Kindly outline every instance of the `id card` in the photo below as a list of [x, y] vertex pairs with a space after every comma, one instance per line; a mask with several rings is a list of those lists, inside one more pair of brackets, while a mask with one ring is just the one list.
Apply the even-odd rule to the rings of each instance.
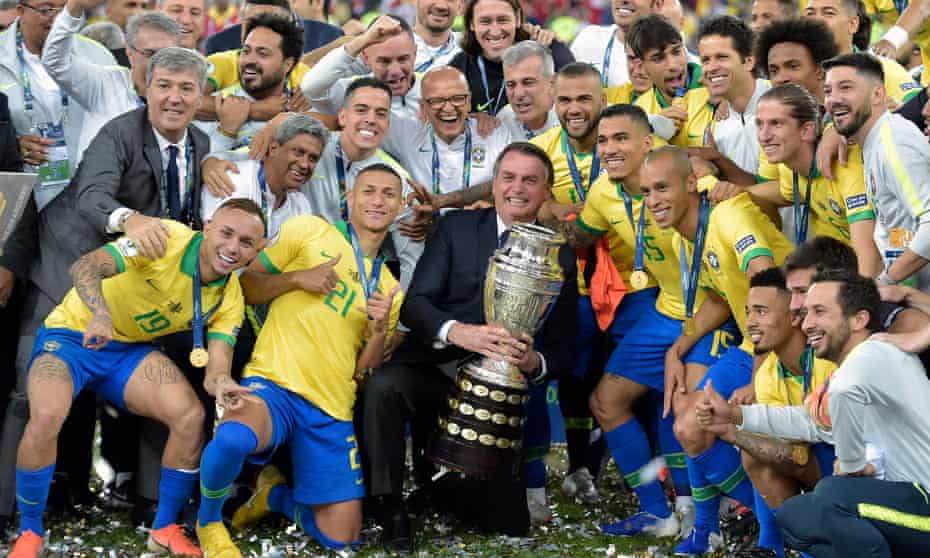
[[38, 205], [42, 207], [61, 192], [70, 180], [70, 165], [67, 146], [65, 141], [63, 128], [61, 124], [49, 123], [45, 128], [39, 129], [43, 138], [55, 140], [54, 144], [49, 147], [48, 154], [48, 161], [37, 168], [39, 183], [36, 190], [36, 200]]

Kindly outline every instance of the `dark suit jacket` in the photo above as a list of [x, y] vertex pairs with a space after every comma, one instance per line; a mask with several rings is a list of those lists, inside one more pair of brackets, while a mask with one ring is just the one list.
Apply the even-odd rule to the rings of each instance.
[[[117, 117], [105, 124], [83, 154], [82, 162], [68, 187], [42, 210], [39, 216], [39, 248], [37, 261], [32, 270], [31, 279], [50, 298], [60, 302], [71, 285], [69, 268], [78, 257], [103, 245], [115, 236], [105, 232], [110, 213], [120, 207], [127, 207], [149, 216], [162, 216], [160, 191], [163, 179], [161, 156], [146, 106]], [[192, 217], [185, 223], [194, 228], [202, 228], [199, 218], [201, 178], [199, 161], [209, 152], [209, 138], [201, 131], [191, 124], [187, 131], [193, 142], [193, 184], [192, 206], [186, 213]]]
[[[319, 21], [304, 19], [303, 24], [304, 35], [303, 52], [306, 53], [331, 42], [344, 34], [341, 28]], [[235, 24], [207, 38], [204, 44], [204, 50], [207, 56], [219, 52], [238, 49], [242, 46], [241, 42], [242, 24]]]
[[[472, 324], [486, 324], [483, 306], [483, 287], [490, 256], [497, 247], [497, 222], [495, 208], [452, 212], [441, 218], [434, 233], [429, 238], [416, 268], [401, 310], [401, 320], [411, 331], [392, 357], [392, 362], [438, 364], [456, 360], [469, 356], [465, 350], [451, 345], [443, 350], [435, 350], [432, 344], [442, 324], [449, 320]], [[545, 356], [549, 373], [570, 368], [574, 361], [574, 339], [578, 292], [574, 251], [564, 246], [558, 256], [566, 278], [561, 292], [546, 323], [536, 337], [536, 348]]]

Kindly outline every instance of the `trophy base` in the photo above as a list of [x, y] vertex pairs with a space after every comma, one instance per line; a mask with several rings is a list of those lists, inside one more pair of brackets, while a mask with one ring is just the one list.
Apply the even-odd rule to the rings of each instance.
[[459, 367], [455, 390], [448, 400], [449, 415], [439, 419], [439, 429], [430, 447], [430, 459], [447, 468], [476, 478], [514, 478], [519, 474], [522, 461], [523, 429], [529, 396], [522, 373], [508, 364], [481, 358], [468, 361]]

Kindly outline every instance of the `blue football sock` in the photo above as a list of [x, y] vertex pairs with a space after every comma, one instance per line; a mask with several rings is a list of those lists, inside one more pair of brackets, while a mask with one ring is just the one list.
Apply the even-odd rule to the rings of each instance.
[[[662, 418], [660, 409], [657, 414], [658, 418], [658, 432], [659, 444], [669, 470], [675, 490], [677, 496], [689, 496], [691, 492], [691, 486], [684, 452], [673, 431], [674, 421], [674, 416], [671, 412], [668, 417]], [[663, 402], [660, 398], [656, 403], [661, 406]]]
[[641, 470], [649, 463], [652, 456], [648, 440], [638, 420], [634, 417], [612, 430], [604, 433], [605, 440], [612, 455], [627, 482], [639, 498], [640, 509], [648, 512], [660, 518], [670, 517], [671, 511], [663, 489], [657, 478], [644, 482], [640, 477]]
[[697, 456], [693, 460], [709, 483], [716, 485], [720, 492], [733, 498], [749, 508], [754, 508], [753, 488], [749, 478], [742, 467], [740, 455], [734, 446], [718, 438], [711, 447], [703, 453]]
[[295, 517], [295, 503], [293, 497], [293, 491], [285, 484], [279, 484], [272, 487], [268, 495], [268, 504], [271, 511], [285, 515], [291, 521], [296, 522]]
[[774, 510], [770, 509], [762, 496], [755, 490], [755, 514], [760, 526], [759, 543], [760, 547], [773, 550], [779, 558], [784, 558], [784, 542], [777, 525]]
[[170, 468], [162, 466], [159, 485], [159, 499], [156, 514], [152, 524], [152, 530], [161, 529], [176, 522], [179, 513], [190, 498], [198, 477], [198, 471], [192, 471]]
[[45, 533], [42, 518], [46, 505], [50, 486], [55, 468], [55, 463], [44, 468], [33, 472], [17, 468], [15, 472], [16, 492], [16, 502], [20, 515], [20, 532], [31, 531], [42, 537]]
[[238, 475], [247, 456], [255, 450], [258, 442], [256, 435], [248, 426], [236, 421], [222, 422], [217, 429], [214, 437], [204, 449], [201, 460], [201, 500], [198, 513], [198, 523], [203, 526], [211, 522], [222, 521], [222, 506], [230, 491], [232, 484]]
[[347, 548], [356, 548], [362, 544], [360, 540], [349, 543], [344, 543], [330, 538], [321, 532], [315, 521], [315, 514], [311, 506], [303, 503], [297, 503], [295, 508], [293, 521], [306, 533], [314, 538], [323, 546], [329, 549], [339, 550]]
[[695, 528], [707, 532], [719, 532], [719, 514], [720, 498], [719, 489], [707, 480], [696, 465], [691, 457], [686, 457], [686, 460], [691, 487], [691, 492], [695, 506]]
[[526, 488], [544, 488], [546, 485], [546, 480], [547, 476], [545, 464], [541, 456], [530, 460], [525, 460], [523, 464], [523, 472]]

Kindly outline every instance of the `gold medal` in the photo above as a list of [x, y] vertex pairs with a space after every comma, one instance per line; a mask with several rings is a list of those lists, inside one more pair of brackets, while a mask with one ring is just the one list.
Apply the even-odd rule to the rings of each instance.
[[207, 350], [202, 347], [194, 347], [190, 353], [189, 358], [190, 362], [194, 367], [199, 368], [205, 367], [209, 361], [209, 356]]
[[693, 335], [696, 331], [696, 327], [694, 323], [694, 318], [687, 318], [683, 324], [683, 330], [686, 335]]
[[807, 465], [809, 458], [809, 450], [807, 445], [803, 444], [792, 444], [792, 461], [799, 466], [803, 466]]
[[633, 288], [637, 290], [644, 289], [648, 284], [648, 277], [647, 273], [641, 270], [636, 270], [631, 273], [630, 278], [630, 282]]

